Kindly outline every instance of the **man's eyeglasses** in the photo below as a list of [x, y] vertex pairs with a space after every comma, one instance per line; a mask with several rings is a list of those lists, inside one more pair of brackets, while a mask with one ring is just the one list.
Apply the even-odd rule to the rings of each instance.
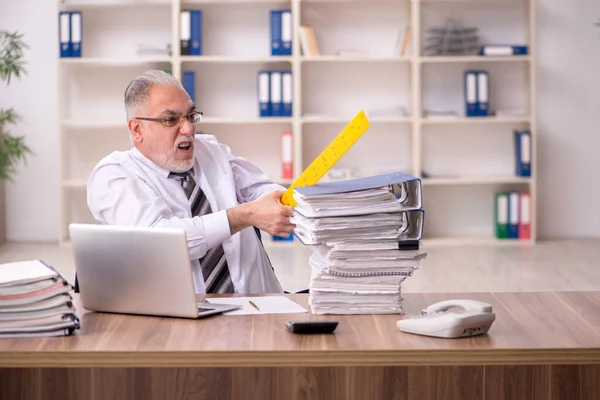
[[178, 124], [182, 123], [186, 120], [193, 124], [198, 124], [201, 120], [204, 113], [199, 111], [195, 111], [185, 116], [177, 117], [153, 118], [135, 117], [136, 119], [160, 122], [165, 126], [169, 127], [173, 127]]

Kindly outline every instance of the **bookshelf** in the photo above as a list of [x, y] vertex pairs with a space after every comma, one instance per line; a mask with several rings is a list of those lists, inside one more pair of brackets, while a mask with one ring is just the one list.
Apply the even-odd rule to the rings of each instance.
[[[206, 116], [197, 131], [208, 132], [230, 146], [236, 154], [252, 160], [274, 180], [288, 186], [292, 181], [280, 178], [280, 136], [283, 131], [293, 131], [294, 176], [298, 176], [359, 110], [364, 109], [372, 126], [336, 166], [359, 176], [402, 170], [422, 178], [426, 217], [424, 243], [446, 245], [476, 244], [497, 245], [526, 245], [536, 242], [536, 153], [534, 0], [198, 0], [116, 0], [74, 1], [62, 0], [57, 10], [75, 10], [83, 12], [82, 58], [58, 58], [61, 168], [61, 243], [67, 243], [69, 222], [95, 222], [87, 209], [85, 186], [88, 174], [99, 159], [113, 150], [130, 148], [121, 94], [132, 77], [150, 68], [166, 69], [181, 79], [183, 71], [196, 71], [196, 103]], [[446, 17], [458, 18], [467, 26], [478, 26], [482, 42], [528, 44], [530, 53], [525, 56], [427, 56], [422, 51], [427, 27], [442, 25]], [[487, 69], [490, 75], [490, 107], [497, 108], [525, 107], [527, 115], [478, 117], [451, 116], [427, 117], [424, 110], [445, 108], [463, 112], [463, 72], [470, 68]], [[532, 200], [531, 240], [500, 240], [495, 238], [494, 193], [501, 190], [530, 192]], [[260, 70], [292, 70], [293, 87], [293, 117], [258, 117], [257, 75]], [[203, 10], [203, 56], [181, 56], [179, 52], [180, 11], [199, 8]], [[270, 56], [270, 9], [292, 9], [293, 45], [292, 56]], [[532, 177], [524, 178], [514, 175], [513, 129], [528, 129], [532, 136]], [[321, 55], [304, 56], [297, 35], [301, 24], [314, 27]], [[139, 44], [171, 45], [171, 54], [135, 56]], [[406, 55], [397, 54], [397, 42], [408, 25], [413, 30]], [[338, 55], [339, 50], [363, 50], [369, 54]], [[272, 245], [290, 246], [294, 243], [276, 242]]]

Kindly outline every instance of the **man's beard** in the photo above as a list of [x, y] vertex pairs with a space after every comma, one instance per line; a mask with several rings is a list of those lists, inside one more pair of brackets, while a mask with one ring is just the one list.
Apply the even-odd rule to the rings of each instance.
[[172, 172], [186, 172], [192, 168], [194, 162], [194, 158], [187, 160], [178, 161], [171, 157], [167, 156], [165, 160], [162, 160], [166, 163], [164, 168]]
[[[176, 144], [170, 153], [161, 155], [160, 158], [161, 167], [172, 172], [185, 172], [189, 170], [193, 167], [194, 160], [194, 156], [188, 160], [177, 160], [175, 159], [178, 149], [179, 144], [187, 140], [182, 140]], [[192, 140], [190, 143], [190, 149], [194, 155], [194, 144]]]

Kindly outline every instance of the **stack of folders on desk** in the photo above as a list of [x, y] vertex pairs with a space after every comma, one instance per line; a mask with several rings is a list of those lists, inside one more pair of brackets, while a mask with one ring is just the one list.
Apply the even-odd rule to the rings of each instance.
[[304, 245], [314, 246], [309, 262], [311, 269], [309, 304], [313, 314], [376, 314], [403, 313], [401, 290], [401, 283], [416, 270], [427, 254], [419, 248], [422, 236], [424, 220], [421, 195], [421, 180], [404, 173], [393, 173], [369, 177], [294, 188], [294, 198], [297, 202], [292, 220], [296, 225], [294, 233]]
[[0, 338], [46, 337], [53, 336], [68, 336], [81, 326], [77, 317], [70, 293], [73, 288], [58, 272], [44, 262], [38, 260], [0, 264]]

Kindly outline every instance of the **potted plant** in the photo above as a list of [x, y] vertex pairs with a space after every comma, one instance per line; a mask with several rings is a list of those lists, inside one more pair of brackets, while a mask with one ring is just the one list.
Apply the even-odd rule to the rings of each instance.
[[[19, 161], [25, 162], [27, 154], [32, 153], [30, 149], [26, 144], [23, 136], [12, 136], [7, 129], [7, 126], [16, 124], [19, 120], [19, 117], [12, 107], [7, 109], [0, 108], [0, 243], [4, 242], [5, 236], [4, 228], [5, 224], [4, 195], [4, 180], [12, 180], [12, 176], [16, 171], [16, 166]], [[27, 72], [24, 67], [23, 52], [28, 47], [22, 39], [23, 35], [17, 32], [13, 33], [4, 30], [0, 30], [0, 80], [8, 86], [13, 77], [19, 79]]]

